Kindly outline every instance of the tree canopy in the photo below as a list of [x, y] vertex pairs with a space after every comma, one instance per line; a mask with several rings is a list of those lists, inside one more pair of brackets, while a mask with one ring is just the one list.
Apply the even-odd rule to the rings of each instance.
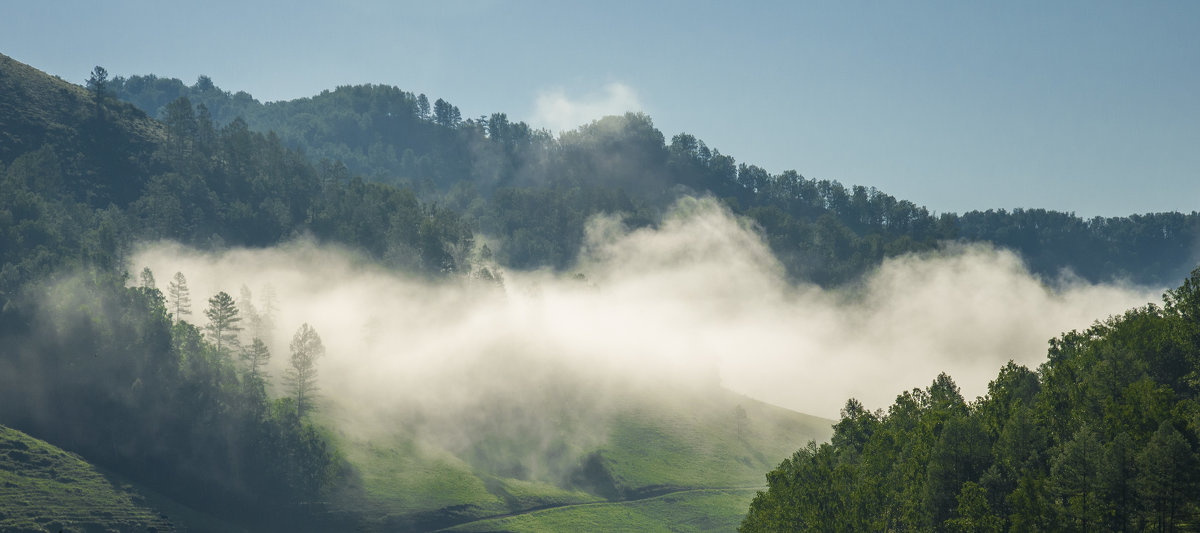
[[1085, 331], [1072, 331], [1050, 341], [1049, 358], [1036, 372], [1009, 362], [981, 398], [965, 403], [948, 376], [940, 375], [929, 388], [903, 392], [886, 411], [869, 412], [853, 399], [848, 402], [830, 443], [804, 447], [767, 475], [769, 489], [757, 494], [741, 527], [742, 531], [851, 531], [874, 530], [973, 531], [1185, 531], [1200, 515], [1200, 379], [1200, 318], [1193, 311], [1200, 294], [1200, 271], [1198, 267], [1180, 287], [1166, 293], [1163, 306], [1149, 305], [1099, 323]]

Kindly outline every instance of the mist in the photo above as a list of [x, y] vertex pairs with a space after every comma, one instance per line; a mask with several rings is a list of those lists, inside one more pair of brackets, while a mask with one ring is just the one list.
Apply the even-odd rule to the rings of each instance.
[[[328, 352], [317, 364], [325, 411], [348, 431], [392, 431], [403, 424], [442, 442], [480, 442], [469, 434], [486, 424], [487, 409], [517, 410], [528, 425], [572, 423], [582, 434], [567, 446], [581, 449], [605, 437], [589, 420], [626, 395], [723, 386], [737, 393], [804, 413], [835, 419], [847, 399], [855, 396], [871, 409], [887, 407], [902, 390], [927, 386], [940, 371], [951, 374], [968, 400], [985, 393], [988, 382], [1009, 359], [1034, 368], [1044, 361], [1048, 339], [1159, 298], [1162, 290], [1032, 277], [1015, 254], [985, 246], [949, 246], [943, 252], [890, 258], [855, 287], [833, 290], [791, 282], [755, 228], [711, 200], [681, 200], [655, 229], [627, 230], [616, 216], [592, 219], [574, 271], [504, 272], [502, 284], [465, 277], [435, 282], [384, 269], [347, 250], [303, 240], [268, 249], [235, 249], [213, 254], [166, 242], [142, 244], [130, 260], [131, 269], [152, 268], [162, 289], [177, 270], [186, 276], [192, 297], [192, 322], [202, 325], [207, 298], [222, 290], [236, 297], [244, 285], [256, 296], [273, 290], [279, 307], [267, 342], [272, 347], [271, 375], [276, 381], [287, 364], [289, 338], [303, 322], [314, 326]], [[520, 431], [543, 441], [553, 428], [527, 427]]]
[[569, 97], [562, 87], [540, 91], [536, 98], [530, 122], [536, 127], [546, 128], [555, 133], [570, 130], [604, 116], [621, 114], [632, 111], [641, 111], [644, 107], [640, 101], [636, 91], [628, 85], [619, 82], [605, 84], [601, 92], [584, 95], [575, 98]]

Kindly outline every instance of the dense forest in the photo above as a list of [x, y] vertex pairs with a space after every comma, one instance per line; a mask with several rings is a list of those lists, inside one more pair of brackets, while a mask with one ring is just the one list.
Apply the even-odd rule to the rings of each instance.
[[948, 241], [986, 242], [1018, 251], [1032, 271], [1053, 282], [1065, 271], [1095, 283], [1117, 279], [1167, 287], [1185, 276], [1199, 257], [1194, 245], [1200, 237], [1200, 214], [1162, 213], [1082, 219], [1072, 214], [1040, 209], [996, 210], [934, 214], [917, 204], [862, 185], [845, 186], [835, 180], [807, 178], [792, 170], [773, 175], [753, 164], [742, 163], [684, 132], [667, 139], [644, 114], [609, 116], [557, 137], [500, 113], [464, 119], [453, 104], [383, 85], [344, 86], [309, 98], [263, 104], [244, 92], [229, 94], [202, 75], [193, 85], [152, 75], [113, 79], [113, 93], [169, 124], [179, 97], [206, 108], [205, 119], [219, 125], [243, 120], [252, 130], [275, 133], [282, 145], [299, 150], [319, 166], [343, 164], [345, 173], [414, 190], [421, 199], [454, 209], [477, 233], [497, 240], [497, 258], [504, 267], [569, 269], [589, 216], [605, 212], [625, 213], [628, 225], [654, 225], [655, 215], [679, 195], [710, 194], [722, 199], [736, 213], [754, 220], [793, 278], [828, 285], [851, 283], [886, 257], [933, 249]]
[[1191, 531], [1200, 510], [1200, 458], [1197, 454], [1200, 415], [1200, 272], [1197, 268], [1183, 284], [1165, 295], [1163, 306], [1148, 305], [1111, 318], [1084, 331], [1071, 331], [1051, 341], [1048, 360], [1036, 371], [1009, 362], [990, 383], [986, 396], [967, 402], [949, 375], [939, 375], [928, 388], [903, 392], [887, 410], [871, 411], [853, 399], [847, 402], [830, 443], [810, 443], [767, 475], [769, 489], [756, 497], [740, 531], [1117, 531]]
[[[852, 285], [885, 258], [941, 248], [954, 241], [985, 242], [1012, 249], [1050, 283], [1066, 271], [1091, 281], [1127, 280], [1148, 284], [1178, 283], [1195, 264], [1200, 214], [1164, 213], [1089, 219], [1039, 208], [939, 214], [868, 187], [808, 178], [790, 170], [776, 175], [728, 156], [683, 132], [668, 140], [643, 113], [606, 117], [557, 136], [497, 114], [465, 119], [453, 104], [385, 86], [340, 87], [310, 98], [263, 104], [244, 92], [229, 94], [203, 75], [194, 85], [147, 75], [112, 79], [98, 66], [81, 88], [0, 55], [0, 422], [49, 441], [179, 500], [254, 527], [284, 529], [354, 524], [324, 507], [334, 491], [354, 490], [357, 476], [327, 431], [312, 421], [307, 393], [321, 351], [318, 333], [301, 327], [290, 346], [265, 346], [251, 333], [270, 317], [224, 293], [187, 295], [185, 273], [141, 271], [127, 262], [135, 243], [167, 239], [205, 250], [267, 247], [303, 237], [343, 247], [380, 266], [441, 282], [469, 277], [499, 280], [504, 269], [573, 271], [587, 221], [599, 213], [621, 215], [627, 227], [655, 227], [665, 209], [683, 195], [712, 195], [753, 223], [794, 280], [829, 286]], [[802, 449], [767, 476], [771, 488], [756, 499], [742, 527], [746, 531], [900, 529], [977, 531], [1086, 529], [1171, 531], [1193, 523], [1200, 467], [1196, 465], [1200, 273], [1195, 273], [1160, 306], [1145, 307], [1053, 341], [1049, 361], [1036, 371], [1010, 364], [979, 401], [966, 402], [949, 376], [939, 376], [930, 388], [903, 393], [886, 413], [849, 401], [831, 442]], [[270, 356], [292, 360], [294, 374], [262, 376], [259, 361]], [[273, 397], [267, 380], [276, 378], [287, 393]]]

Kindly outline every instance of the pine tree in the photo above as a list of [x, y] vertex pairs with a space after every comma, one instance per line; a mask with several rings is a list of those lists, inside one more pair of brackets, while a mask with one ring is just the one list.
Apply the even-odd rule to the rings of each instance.
[[317, 374], [315, 363], [326, 352], [321, 339], [315, 330], [305, 322], [295, 334], [290, 345], [291, 353], [291, 367], [286, 372], [284, 377], [285, 383], [295, 395], [298, 415], [303, 416], [313, 408], [312, 402], [317, 390], [316, 379]]
[[144, 267], [140, 274], [140, 286], [143, 288], [152, 289], [156, 289], [156, 282], [152, 272], [149, 267]]
[[93, 98], [94, 104], [98, 108], [103, 105], [109, 93], [108, 82], [108, 73], [106, 69], [101, 66], [97, 65], [92, 71], [86, 85]]
[[238, 316], [238, 311], [231, 296], [222, 291], [209, 299], [209, 308], [204, 312], [210, 323], [204, 327], [219, 354], [238, 346], [238, 333], [242, 328], [238, 325], [242, 318]]
[[242, 285], [237, 303], [237, 307], [247, 326], [246, 331], [251, 342], [256, 338], [261, 339], [265, 337], [262, 327], [262, 320], [253, 303], [252, 293], [246, 285]]
[[259, 313], [259, 337], [269, 340], [273, 338], [275, 327], [275, 320], [278, 310], [278, 302], [275, 290], [271, 283], [264, 286], [262, 293], [262, 304]]
[[186, 280], [184, 276], [181, 272], [177, 272], [168, 286], [167, 294], [174, 313], [175, 319], [179, 321], [183, 321], [183, 315], [191, 315], [191, 308], [190, 295]]
[[249, 347], [242, 351], [242, 358], [248, 363], [251, 376], [258, 378], [267, 376], [265, 371], [259, 371], [270, 360], [270, 353], [268, 347], [260, 338], [254, 337]]
[[1141, 473], [1140, 482], [1143, 501], [1151, 513], [1151, 520], [1155, 530], [1167, 532], [1177, 530], [1179, 519], [1185, 514], [1188, 503], [1196, 501], [1196, 476], [1198, 469], [1197, 461], [1186, 438], [1174, 428], [1170, 421], [1164, 421], [1145, 446], [1137, 459]]

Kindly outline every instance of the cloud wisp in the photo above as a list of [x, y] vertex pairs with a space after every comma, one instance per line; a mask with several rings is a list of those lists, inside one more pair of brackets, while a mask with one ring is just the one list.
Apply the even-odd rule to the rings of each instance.
[[620, 115], [626, 112], [642, 111], [643, 107], [635, 90], [628, 85], [618, 82], [613, 82], [605, 85], [600, 92], [570, 98], [562, 88], [556, 88], [540, 92], [535, 99], [534, 110], [530, 122], [533, 126], [547, 129], [555, 133], [567, 131], [609, 115]]

